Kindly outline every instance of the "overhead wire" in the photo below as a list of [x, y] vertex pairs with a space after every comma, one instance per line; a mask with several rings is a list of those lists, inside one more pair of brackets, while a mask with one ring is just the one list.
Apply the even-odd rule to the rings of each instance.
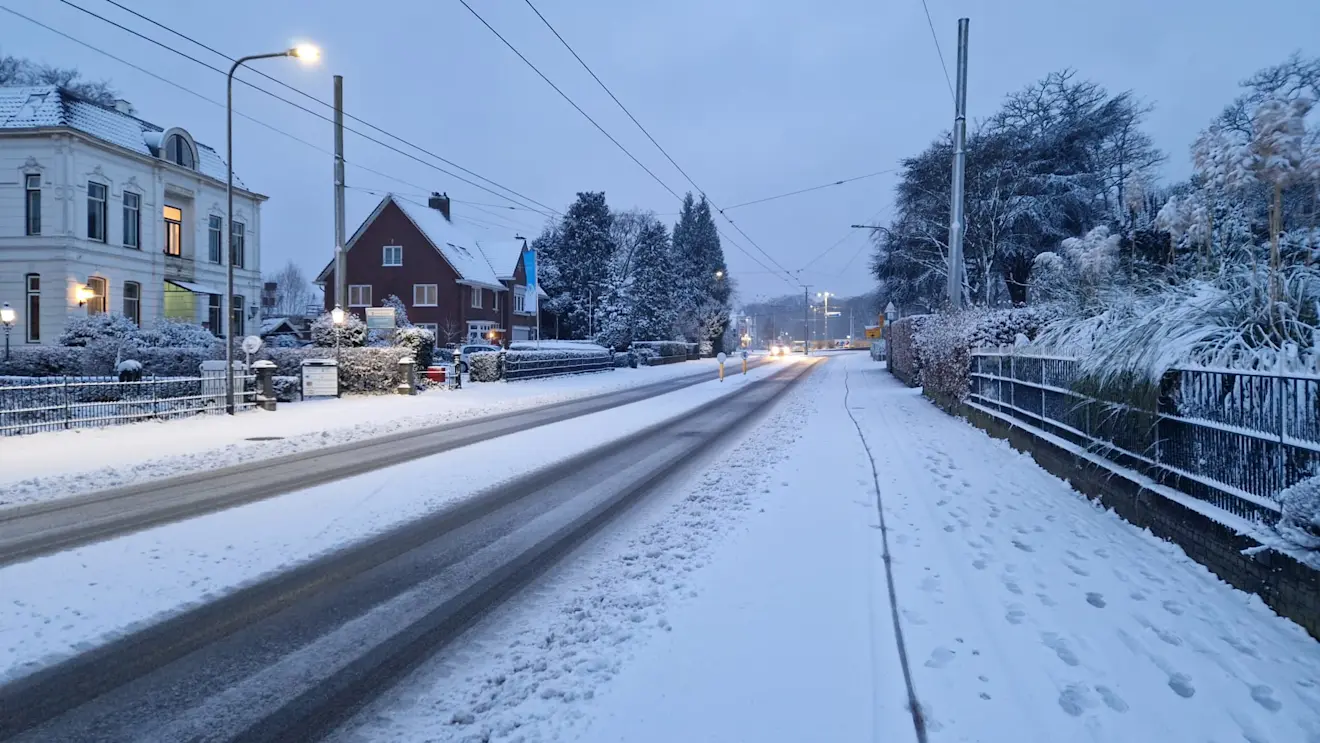
[[[731, 218], [725, 212], [725, 210], [718, 207], [705, 191], [694, 180], [675, 160], [652, 135], [599, 77], [574, 49], [545, 17], [530, 0], [524, 0], [525, 4], [533, 11], [542, 22], [588, 73], [595, 81], [609, 96], [648, 139], [675, 168], [706, 200], [734, 229], [768, 260], [773, 264], [785, 272], [786, 276], [791, 272], [776, 260], [767, 252]], [[466, 7], [494, 32], [494, 29], [487, 23], [467, 4], [466, 0], [460, 0]], [[515, 49], [514, 51], [527, 62], [525, 57]], [[665, 185], [666, 191], [674, 192]], [[581, 112], [586, 115], [580, 108], [573, 104]], [[505, 41], [506, 45], [512, 46]], [[632, 157], [631, 152], [628, 156]], [[613, 137], [609, 138], [614, 141]], [[598, 124], [596, 128], [600, 128]], [[605, 136], [609, 136], [607, 132]], [[504, 40], [501, 35], [501, 40]], [[528, 62], [529, 66], [532, 63]], [[602, 133], [605, 130], [601, 129]], [[617, 141], [614, 142], [617, 146]], [[649, 169], [646, 170], [649, 174]], [[654, 179], [654, 174], [651, 175]]]
[[870, 178], [884, 174], [896, 172], [900, 168], [890, 168], [856, 177], [848, 178], [797, 190], [757, 199], [733, 205], [725, 208], [725, 211], [785, 198]]
[[943, 72], [951, 97], [956, 99], [952, 81], [947, 64], [943, 55], [937, 32], [936, 32], [927, 2], [927, 0], [921, 0], [922, 4]]
[[[216, 72], [228, 76], [227, 71], [68, 0], [60, 0], [60, 2], [168, 51]], [[410, 142], [345, 112], [345, 116], [457, 169], [472, 175], [545, 210], [559, 215], [558, 211]], [[500, 193], [362, 132], [345, 126], [345, 130], [494, 196], [515, 203], [520, 203], [508, 195]], [[198, 46], [231, 61], [236, 59], [170, 27], [122, 5], [114, 0], [104, 0]], [[238, 82], [322, 120], [333, 123], [332, 118], [263, 88], [241, 78], [235, 77]], [[253, 71], [258, 74], [325, 106], [334, 106], [254, 68]]]

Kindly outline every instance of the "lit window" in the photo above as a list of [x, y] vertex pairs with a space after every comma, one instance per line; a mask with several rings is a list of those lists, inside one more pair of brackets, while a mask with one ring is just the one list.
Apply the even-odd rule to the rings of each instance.
[[86, 302], [87, 312], [90, 316], [107, 312], [108, 304], [108, 300], [107, 283], [106, 279], [99, 277], [90, 277], [87, 282], [87, 286], [93, 296]]
[[351, 285], [348, 287], [349, 307], [368, 307], [372, 306], [372, 285]]
[[107, 185], [89, 182], [87, 187], [88, 199], [88, 215], [87, 236], [89, 240], [104, 242], [107, 240]]
[[438, 284], [415, 284], [414, 289], [413, 306], [436, 306], [438, 303]]
[[403, 265], [402, 254], [402, 246], [383, 246], [383, 258], [382, 265], [385, 266], [395, 267]]
[[164, 251], [166, 255], [175, 256], [181, 256], [182, 250], [182, 212], [179, 208], [167, 205], [163, 207], [163, 215], [165, 223], [165, 242]]

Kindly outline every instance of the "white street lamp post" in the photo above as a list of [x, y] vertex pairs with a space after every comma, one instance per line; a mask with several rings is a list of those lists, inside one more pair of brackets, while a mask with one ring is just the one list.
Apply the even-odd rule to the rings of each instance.
[[234, 360], [234, 327], [235, 321], [233, 300], [235, 288], [234, 283], [233, 196], [233, 124], [232, 96], [234, 75], [238, 68], [248, 62], [261, 59], [281, 57], [294, 57], [309, 63], [319, 60], [320, 52], [315, 46], [302, 45], [281, 52], [246, 56], [236, 60], [229, 70], [227, 77], [227, 144], [226, 155], [227, 177], [227, 206], [226, 217], [229, 251], [227, 266], [227, 294], [224, 305], [228, 310], [226, 330], [226, 412], [231, 415], [235, 413], [233, 364]]
[[10, 333], [16, 321], [16, 312], [6, 301], [0, 308], [0, 322], [3, 326], [4, 330], [5, 347], [4, 360], [8, 362], [10, 358]]

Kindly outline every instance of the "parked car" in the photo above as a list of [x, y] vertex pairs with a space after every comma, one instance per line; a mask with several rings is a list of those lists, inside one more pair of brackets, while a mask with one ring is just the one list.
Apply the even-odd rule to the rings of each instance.
[[484, 352], [498, 352], [502, 350], [500, 347], [488, 344], [466, 344], [461, 347], [460, 351], [461, 355], [460, 366], [460, 373], [469, 373], [469, 365], [468, 358], [470, 354]]

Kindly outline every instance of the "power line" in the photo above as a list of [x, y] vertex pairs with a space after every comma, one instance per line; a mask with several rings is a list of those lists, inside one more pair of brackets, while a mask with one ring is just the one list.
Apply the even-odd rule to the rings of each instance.
[[[59, 0], [64, 4], [168, 51], [223, 75], [227, 75], [226, 71], [193, 56], [68, 0]], [[355, 129], [345, 126], [345, 130], [436, 170], [455, 179], [498, 197], [516, 203], [514, 199], [483, 186]], [[348, 117], [449, 165], [552, 212], [559, 213], [553, 209], [403, 139], [346, 113]], [[112, 0], [106, 1], [200, 47], [231, 61], [235, 59], [188, 36]], [[240, 83], [332, 124], [334, 119], [245, 80], [235, 77]], [[325, 106], [331, 105], [258, 70], [252, 70], [258, 74]]]
[[[225, 108], [225, 104], [205, 96], [188, 87], [175, 82], [122, 58], [37, 20], [1, 5], [0, 9], [70, 41], [82, 46], [161, 82], [173, 87], [220, 108]], [[331, 151], [235, 109], [235, 114], [275, 133], [325, 154], [334, 155]], [[346, 164], [413, 188], [426, 189], [388, 174], [354, 162], [345, 161]]]
[[942, 51], [939, 41], [927, 3], [927, 0], [921, 0], [932, 36], [951, 97], [956, 99], [951, 78]]
[[[616, 139], [579, 106], [524, 55], [505, 38], [464, 0], [458, 0], [462, 5], [543, 80], [604, 135], [619, 149], [676, 199], [682, 201], [681, 197]], [[749, 252], [722, 232], [716, 231], [728, 242], [759, 266], [768, 268]]]
[[[725, 210], [719, 208], [707, 194], [658, 142], [642, 124], [599, 77], [536, 7], [530, 0], [523, 0], [528, 6], [588, 73], [661, 153], [706, 200], [717, 212], [754, 247], [773, 264], [788, 273], [787, 269], [757, 244], [741, 227], [725, 214]], [[466, 6], [466, 0], [459, 0]]]
[[890, 168], [863, 175], [849, 178], [775, 195], [737, 204], [726, 208], [725, 211], [789, 197], [874, 177], [884, 174], [895, 172], [900, 168]]

